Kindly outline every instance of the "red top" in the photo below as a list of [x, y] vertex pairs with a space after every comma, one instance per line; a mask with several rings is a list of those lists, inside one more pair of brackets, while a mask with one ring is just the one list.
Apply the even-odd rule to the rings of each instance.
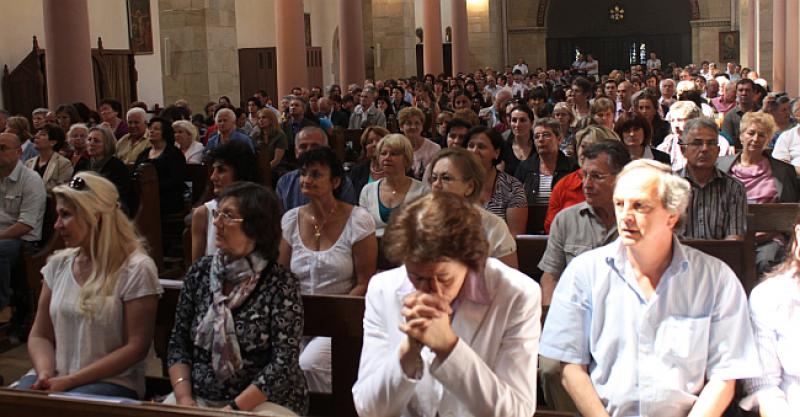
[[550, 226], [557, 213], [564, 209], [585, 201], [585, 197], [582, 190], [582, 182], [583, 174], [581, 168], [564, 177], [556, 184], [552, 191], [549, 199], [548, 208], [544, 222], [544, 227], [545, 233], [549, 234]]

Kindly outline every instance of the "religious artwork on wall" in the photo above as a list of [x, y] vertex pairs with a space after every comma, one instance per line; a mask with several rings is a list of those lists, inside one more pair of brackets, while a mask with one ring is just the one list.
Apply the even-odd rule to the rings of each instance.
[[730, 31], [728, 32], [719, 32], [719, 54], [721, 62], [731, 62], [729, 61], [738, 62], [739, 60], [739, 31]]
[[128, 7], [129, 37], [130, 47], [134, 54], [153, 54], [153, 38], [151, 17], [150, 8], [150, 0], [127, 0]]

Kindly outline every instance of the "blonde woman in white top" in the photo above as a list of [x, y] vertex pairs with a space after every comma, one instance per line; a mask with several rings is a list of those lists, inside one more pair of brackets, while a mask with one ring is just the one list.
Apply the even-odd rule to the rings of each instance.
[[401, 134], [392, 134], [384, 137], [377, 145], [376, 152], [379, 166], [383, 171], [384, 177], [377, 181], [367, 184], [362, 190], [359, 200], [359, 206], [363, 207], [371, 214], [376, 225], [376, 236], [381, 237], [393, 211], [399, 207], [412, 201], [428, 192], [423, 183], [406, 174], [413, 164], [413, 148], [410, 140]]
[[66, 249], [51, 256], [42, 272], [44, 279], [35, 320], [28, 341], [28, 350], [34, 369], [19, 382], [15, 387], [38, 390], [71, 392], [139, 398], [144, 395], [145, 359], [152, 341], [160, 287], [154, 262], [145, 252], [140, 239], [133, 226], [119, 207], [116, 187], [102, 176], [89, 172], [80, 172], [67, 184], [53, 188], [58, 216], [55, 228], [64, 241]]

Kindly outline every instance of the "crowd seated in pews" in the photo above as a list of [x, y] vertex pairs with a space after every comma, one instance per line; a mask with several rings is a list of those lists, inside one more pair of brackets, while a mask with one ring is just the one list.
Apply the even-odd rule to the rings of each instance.
[[[525, 375], [527, 387], [540, 387], [547, 407], [565, 411], [603, 410], [615, 416], [668, 406], [622, 384], [609, 384], [586, 371], [606, 367], [615, 379], [636, 368], [635, 361], [620, 369], [608, 358], [629, 354], [604, 344], [606, 339], [570, 339], [577, 325], [564, 301], [576, 293], [587, 300], [620, 294], [626, 301], [615, 308], [654, 301], [668, 303], [687, 290], [673, 288], [673, 274], [718, 276], [709, 290], [725, 295], [729, 314], [723, 333], [738, 345], [724, 355], [737, 364], [760, 349], [762, 369], [741, 365], [738, 373], [719, 371], [727, 365], [715, 359], [686, 371], [687, 352], [720, 349], [695, 342], [694, 332], [712, 331], [703, 320], [688, 323], [655, 316], [652, 336], [620, 325], [614, 339], [634, 342], [679, 328], [687, 349], [656, 352], [658, 359], [672, 358], [686, 383], [675, 389], [686, 395], [668, 407], [721, 409], [731, 402], [731, 380], [752, 378], [743, 407], [782, 410], [799, 407], [782, 377], [794, 377], [774, 352], [764, 352], [780, 322], [763, 311], [766, 289], [754, 292], [751, 311], [754, 339], [741, 287], [750, 291], [757, 275], [770, 277], [761, 286], [788, 296], [796, 287], [796, 227], [758, 229], [750, 213], [794, 213], [798, 202], [799, 103], [768, 92], [739, 73], [691, 78], [675, 86], [682, 71], [646, 73], [635, 67], [631, 72], [615, 71], [594, 80], [566, 72], [537, 70], [515, 75], [482, 70], [454, 77], [372, 81], [323, 91], [297, 87], [274, 108], [265, 91], [256, 92], [240, 110], [223, 97], [194, 118], [184, 99], [155, 116], [135, 103], [125, 111], [115, 99], [101, 100], [99, 114], [78, 103], [60, 105], [55, 113], [40, 107], [28, 118], [0, 113], [0, 265], [0, 322], [11, 312], [19, 291], [13, 280], [33, 248], [42, 247], [46, 194], [55, 194], [58, 211], [55, 239], [62, 239], [68, 249], [54, 254], [43, 270], [44, 288], [28, 344], [35, 367], [30, 387], [60, 391], [63, 382], [115, 381], [122, 374], [138, 374], [139, 338], [120, 355], [112, 349], [90, 360], [68, 352], [62, 369], [59, 349], [48, 299], [67, 259], [91, 272], [92, 279], [116, 279], [107, 262], [120, 255], [128, 263], [150, 247], [158, 272], [145, 261], [135, 279], [146, 280], [163, 271], [155, 247], [174, 250], [165, 232], [142, 233], [155, 242], [111, 255], [84, 251], [68, 230], [74, 215], [74, 193], [106, 193], [131, 218], [158, 195], [159, 207], [146, 213], [162, 224], [191, 213], [188, 269], [172, 346], [182, 343], [182, 354], [170, 356], [174, 402], [245, 409], [261, 406], [288, 413], [307, 412], [307, 390], [342, 394], [331, 375], [336, 342], [324, 337], [302, 338], [300, 294], [368, 295], [363, 363], [361, 379], [406, 373], [405, 396], [387, 399], [361, 381], [353, 388], [356, 408], [366, 415], [411, 406], [482, 416], [486, 393], [464, 397], [445, 375], [448, 355], [466, 352], [445, 350], [421, 328], [439, 324], [438, 316], [472, 306], [473, 299], [451, 298], [398, 275], [416, 261], [397, 249], [404, 238], [409, 253], [432, 244], [416, 236], [377, 238], [408, 210], [455, 196], [472, 210], [452, 227], [443, 222], [430, 226], [453, 233], [477, 213], [489, 254], [541, 281], [543, 298], [537, 301], [553, 319], [545, 321], [539, 383]], [[410, 292], [417, 290], [428, 318], [385, 302], [371, 305], [368, 288], [386, 292], [389, 284], [370, 280], [380, 264], [390, 270]], [[391, 329], [393, 349], [405, 349], [402, 361], [370, 349], [370, 321], [404, 318], [426, 323], [419, 328]], [[295, 318], [244, 316], [238, 310], [264, 299], [261, 292], [281, 289], [295, 301], [274, 308]], [[465, 339], [477, 372], [508, 388], [498, 375], [506, 359], [481, 351]], [[647, 200], [644, 177], [691, 188], [683, 206], [665, 197]], [[636, 278], [624, 293], [612, 286], [603, 294], [586, 290], [612, 272], [583, 271], [617, 263], [624, 279]], [[153, 164], [157, 192], [136, 198], [132, 164]], [[738, 285], [726, 266], [686, 247], [728, 251], [742, 258]], [[238, 330], [246, 323], [263, 330], [279, 322], [290, 333], [264, 336], [269, 343], [285, 343], [280, 353]], [[209, 176], [209, 190], [186, 190], [187, 164], [197, 164]], [[526, 233], [547, 233], [532, 254], [514, 238]], [[722, 307], [708, 304], [668, 314], [702, 318]], [[424, 387], [447, 391], [438, 407], [416, 394]], [[508, 406], [532, 415], [536, 399], [510, 397]], [[623, 258], [590, 265], [587, 260], [615, 247]], [[271, 235], [275, 247], [262, 254], [249, 246]], [[590, 311], [580, 318], [591, 327], [609, 311]], [[642, 257], [640, 246], [661, 254], [669, 246], [674, 258]], [[119, 295], [120, 306], [158, 293], [155, 285], [134, 299]], [[622, 187], [615, 175], [621, 171], [642, 174]], [[454, 321], [450, 330], [462, 337], [469, 324]], [[103, 355], [115, 358], [115, 373], [107, 375]], [[279, 371], [266, 363], [286, 354]], [[281, 282], [268, 289], [256, 275]], [[141, 397], [139, 379], [125, 386]], [[525, 342], [528, 353], [537, 352], [538, 340]], [[262, 197], [260, 211], [244, 207]], [[251, 182], [276, 187], [276, 196]], [[76, 317], [92, 317], [79, 303]], [[736, 239], [738, 243], [713, 245], [713, 240]], [[488, 262], [499, 271], [513, 270]], [[67, 270], [77, 277], [86, 270]], [[239, 383], [216, 386], [233, 378]]]

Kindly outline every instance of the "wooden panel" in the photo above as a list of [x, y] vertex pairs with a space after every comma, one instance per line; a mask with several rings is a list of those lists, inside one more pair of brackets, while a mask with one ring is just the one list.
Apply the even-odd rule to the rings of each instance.
[[306, 50], [306, 56], [308, 76], [308, 87], [318, 86], [322, 87], [323, 83], [322, 53], [320, 47], [308, 47]]
[[687, 240], [680, 242], [686, 245], [692, 247], [721, 260], [727, 264], [738, 277], [748, 295], [756, 283], [755, 256], [755, 247], [752, 239], [747, 239], [743, 241], [723, 240]]
[[541, 276], [542, 272], [538, 267], [538, 264], [546, 250], [548, 235], [516, 235], [517, 251], [517, 255], [519, 263], [519, 270], [532, 278], [537, 279]]
[[[158, 403], [144, 402], [134, 405], [111, 404], [70, 399], [55, 398], [48, 396], [47, 392], [33, 391], [25, 391], [0, 388], [0, 415], [5, 417], [144, 417], [163, 416], [167, 417], [200, 416], [234, 416], [243, 414], [232, 412], [226, 412], [216, 409], [209, 409], [164, 405]], [[253, 415], [248, 412], [244, 415]]]
[[800, 213], [800, 205], [793, 203], [774, 203], [770, 204], [748, 204], [748, 214], [752, 214], [752, 219], [748, 227], [748, 232], [791, 232]]
[[544, 234], [544, 220], [546, 216], [548, 205], [546, 204], [532, 204], [528, 206], [528, 218], [526, 230], [527, 234]]
[[277, 81], [276, 58], [275, 47], [268, 48], [247, 48], [239, 49], [240, 92], [242, 104], [258, 90], [265, 90], [275, 104], [280, 100], [276, 97], [277, 85]]
[[44, 65], [44, 51], [39, 49], [37, 38], [33, 37], [33, 49], [15, 68], [11, 69], [6, 64], [4, 68], [3, 81], [3, 100], [5, 108], [13, 115], [19, 114], [29, 117], [35, 108], [47, 106], [46, 91], [46, 79]]

